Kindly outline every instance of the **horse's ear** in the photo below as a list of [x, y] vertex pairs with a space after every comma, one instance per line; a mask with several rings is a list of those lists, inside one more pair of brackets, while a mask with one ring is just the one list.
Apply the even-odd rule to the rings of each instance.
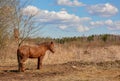
[[51, 41], [51, 44], [53, 44], [53, 41]]

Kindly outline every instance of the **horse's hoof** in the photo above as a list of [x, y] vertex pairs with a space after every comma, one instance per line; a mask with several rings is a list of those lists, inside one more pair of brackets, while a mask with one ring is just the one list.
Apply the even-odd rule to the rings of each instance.
[[25, 70], [20, 70], [17, 72], [25, 72]]

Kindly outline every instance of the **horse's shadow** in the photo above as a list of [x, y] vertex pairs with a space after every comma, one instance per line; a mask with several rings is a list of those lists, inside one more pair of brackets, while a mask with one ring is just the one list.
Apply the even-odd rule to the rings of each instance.
[[[11, 72], [16, 73], [20, 73], [20, 71], [16, 70], [1, 70], [4, 72]], [[29, 71], [30, 70], [34, 70], [32, 69], [26, 68], [25, 70]]]
[[[19, 72], [16, 68], [18, 66], [0, 66], [1, 72], [16, 72], [14, 73]], [[11, 69], [10, 70], [10, 68], [11, 68]]]
[[3, 70], [3, 72], [11, 72], [16, 73], [20, 71], [16, 70]]

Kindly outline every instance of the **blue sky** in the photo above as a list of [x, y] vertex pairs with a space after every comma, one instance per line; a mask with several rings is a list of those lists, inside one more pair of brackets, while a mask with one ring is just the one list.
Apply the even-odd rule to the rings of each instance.
[[36, 14], [36, 16], [35, 20], [42, 25], [43, 25], [43, 28], [38, 31], [37, 36], [51, 37], [55, 38], [64, 37], [69, 37], [86, 35], [99, 34], [120, 34], [120, 0], [29, 0], [31, 1], [23, 10], [26, 15]]

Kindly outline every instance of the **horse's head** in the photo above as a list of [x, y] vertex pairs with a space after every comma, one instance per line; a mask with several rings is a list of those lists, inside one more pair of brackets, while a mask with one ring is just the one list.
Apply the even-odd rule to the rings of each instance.
[[51, 41], [48, 47], [48, 48], [53, 54], [55, 52], [54, 45], [53, 41], [52, 43]]

